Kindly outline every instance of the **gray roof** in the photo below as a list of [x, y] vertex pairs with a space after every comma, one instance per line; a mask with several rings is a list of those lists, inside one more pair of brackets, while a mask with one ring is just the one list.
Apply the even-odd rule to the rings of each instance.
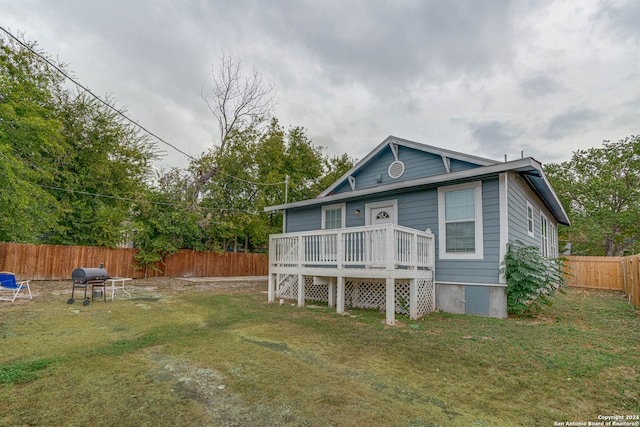
[[348, 177], [353, 175], [385, 148], [391, 144], [402, 146], [422, 151], [455, 159], [484, 166], [497, 163], [497, 161], [470, 155], [450, 150], [432, 146], [400, 138], [390, 135], [346, 173], [333, 184], [321, 193], [318, 197], [323, 197], [328, 195], [340, 185], [348, 179]]
[[[519, 173], [528, 181], [531, 187], [545, 204], [558, 222], [564, 225], [570, 225], [570, 221], [562, 205], [546, 177], [541, 163], [530, 157], [506, 162], [499, 162], [468, 155], [396, 138], [390, 136], [346, 174], [316, 198], [301, 201], [266, 207], [266, 212], [328, 204], [353, 199], [363, 198], [372, 195], [381, 195], [430, 187], [436, 187], [441, 184], [491, 176], [501, 173], [512, 171]], [[336, 194], [330, 193], [349, 176], [359, 169], [385, 147], [390, 143], [401, 145], [481, 165], [478, 167], [461, 171], [392, 183]]]

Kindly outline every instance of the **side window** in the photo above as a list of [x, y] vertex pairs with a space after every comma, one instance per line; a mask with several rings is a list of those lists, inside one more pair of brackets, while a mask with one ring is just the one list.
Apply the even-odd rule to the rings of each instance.
[[557, 229], [552, 223], [549, 223], [549, 231], [550, 235], [549, 239], [550, 243], [549, 256], [555, 258], [559, 256], [558, 250]]
[[438, 190], [439, 230], [439, 253], [441, 259], [481, 259], [483, 255], [482, 214], [482, 182], [469, 183], [440, 188]]
[[532, 237], [534, 237], [534, 217], [533, 206], [528, 202], [527, 201], [526, 211], [527, 215], [527, 219], [528, 235]]
[[546, 217], [542, 213], [540, 217], [541, 221], [541, 252], [543, 256], [548, 257], [549, 255], [549, 230], [548, 221]]
[[322, 206], [322, 229], [335, 229], [344, 227], [345, 213], [345, 203], [341, 204]]

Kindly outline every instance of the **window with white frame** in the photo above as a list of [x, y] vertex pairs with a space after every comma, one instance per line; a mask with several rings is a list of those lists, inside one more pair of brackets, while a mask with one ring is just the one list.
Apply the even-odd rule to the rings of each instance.
[[548, 229], [549, 227], [549, 235], [550, 233], [549, 239], [550, 245], [549, 252], [549, 256], [555, 258], [557, 258], [559, 254], [558, 253], [558, 249], [557, 230], [556, 226], [553, 225], [553, 223], [549, 222]]
[[526, 209], [527, 217], [527, 221], [528, 235], [532, 237], [534, 237], [534, 214], [533, 207], [531, 203], [527, 202]]
[[480, 181], [471, 183], [438, 188], [439, 236], [439, 258], [444, 259], [483, 259], [482, 212], [482, 183]]
[[339, 204], [324, 206], [322, 208], [322, 229], [335, 229], [344, 227], [346, 213], [345, 210], [346, 207], [344, 203]]
[[541, 214], [540, 216], [541, 222], [541, 254], [545, 257], [549, 257], [549, 233], [548, 220], [545, 215]]

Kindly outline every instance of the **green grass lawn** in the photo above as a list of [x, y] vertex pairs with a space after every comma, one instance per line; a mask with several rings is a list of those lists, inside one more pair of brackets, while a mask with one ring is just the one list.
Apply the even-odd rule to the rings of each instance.
[[35, 282], [32, 287], [40, 290], [34, 301], [0, 305], [0, 426], [26, 425], [165, 426], [552, 426], [564, 422], [598, 421], [598, 415], [640, 415], [640, 316], [619, 294], [570, 291], [535, 319], [501, 319], [435, 313], [415, 322], [399, 316], [397, 327], [384, 326], [384, 313], [354, 310], [344, 317], [326, 308], [306, 308], [266, 303], [265, 284], [251, 288], [170, 292], [156, 279], [152, 293], [135, 282], [131, 299], [67, 305], [68, 294]]

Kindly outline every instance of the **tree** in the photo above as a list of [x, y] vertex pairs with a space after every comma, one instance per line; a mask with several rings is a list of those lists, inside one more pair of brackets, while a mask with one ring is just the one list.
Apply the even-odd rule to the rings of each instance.
[[63, 64], [54, 64], [35, 44], [3, 36], [0, 40], [0, 183], [0, 240], [17, 242], [75, 244], [115, 246], [120, 242], [131, 212], [132, 200], [139, 198], [146, 188], [152, 161], [155, 157], [153, 147], [149, 140], [132, 125], [123, 121], [120, 113], [82, 92], [76, 93], [64, 85], [65, 78], [62, 73], [69, 74]]
[[188, 189], [192, 178], [179, 169], [174, 168], [167, 172], [158, 173], [153, 185], [149, 189], [143, 201], [135, 204], [133, 208], [135, 233], [134, 237], [138, 251], [136, 255], [136, 261], [142, 267], [156, 269], [156, 263], [162, 263], [165, 257], [176, 253], [181, 249], [194, 249], [198, 250], [211, 249], [204, 240], [204, 223], [200, 221], [201, 215], [199, 211], [193, 209], [189, 200], [190, 196]]
[[[202, 97], [218, 123], [220, 138], [218, 153], [224, 153], [228, 140], [249, 130], [257, 130], [272, 117], [275, 95], [273, 87], [264, 84], [260, 73], [255, 68], [249, 77], [242, 75], [240, 63], [234, 61], [232, 56], [223, 52], [218, 70], [212, 67], [211, 73], [213, 84], [209, 92], [202, 91]], [[201, 187], [218, 171], [218, 164], [213, 164], [207, 169], [201, 170], [195, 185], [195, 197], [197, 198]]]
[[571, 160], [560, 164], [550, 164], [545, 167], [545, 172], [570, 216], [573, 227], [561, 230], [560, 239], [571, 244], [575, 254], [617, 256], [622, 255], [627, 251], [637, 251], [640, 245], [640, 136], [630, 136], [615, 143], [605, 142], [601, 148], [593, 148], [574, 152]]
[[[116, 246], [122, 239], [129, 226], [133, 201], [141, 198], [145, 193], [151, 172], [152, 161], [156, 158], [153, 145], [148, 137], [131, 124], [124, 121], [118, 112], [82, 92], [77, 94], [67, 91], [61, 99], [59, 116], [63, 126], [61, 132], [69, 150], [58, 160], [58, 170], [55, 175], [57, 186], [66, 191], [52, 190], [65, 210], [59, 221], [60, 230], [46, 239], [49, 244]], [[113, 106], [113, 100], [106, 101]]]
[[55, 184], [54, 174], [57, 169], [54, 161], [66, 152], [65, 142], [61, 134], [62, 125], [57, 116], [57, 105], [54, 95], [61, 90], [62, 80], [59, 75], [37, 59], [30, 49], [37, 50], [35, 43], [28, 43], [24, 46], [9, 37], [0, 37], [0, 189], [0, 240], [28, 243], [36, 243], [42, 236], [56, 231], [58, 219], [62, 211], [60, 204], [43, 186], [51, 186]]
[[243, 242], [246, 251], [267, 246], [269, 234], [278, 233], [282, 228], [282, 215], [264, 213], [264, 207], [285, 202], [285, 181], [289, 176], [288, 202], [316, 197], [326, 186], [320, 186], [333, 176], [341, 176], [352, 167], [353, 161], [346, 155], [329, 160], [322, 153], [322, 148], [314, 145], [302, 127], [283, 128], [276, 119], [272, 119], [269, 127], [260, 133], [251, 128], [230, 137], [224, 152], [215, 147], [191, 166], [192, 173], [215, 164], [219, 171], [202, 188], [200, 209], [208, 225], [204, 228], [209, 241], [218, 241], [222, 248], [237, 250], [239, 242]]

